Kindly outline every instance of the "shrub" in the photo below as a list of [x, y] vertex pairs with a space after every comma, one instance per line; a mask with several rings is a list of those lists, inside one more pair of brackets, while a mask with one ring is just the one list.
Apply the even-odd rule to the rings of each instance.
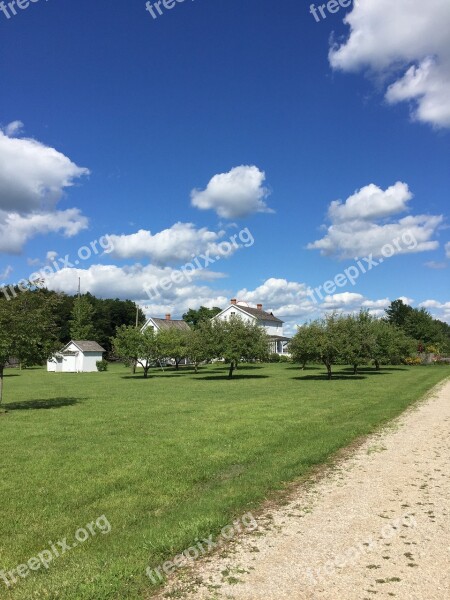
[[108, 363], [106, 360], [96, 361], [97, 371], [99, 372], [103, 372], [107, 371], [108, 367]]
[[421, 365], [422, 363], [422, 359], [419, 357], [409, 357], [405, 359], [404, 360], [404, 364], [412, 366]]
[[280, 362], [280, 355], [276, 354], [277, 353], [273, 353], [269, 355], [268, 361], [271, 363], [276, 363]]
[[285, 355], [280, 355], [279, 358], [279, 362], [283, 363], [287, 363], [291, 362], [291, 358]]

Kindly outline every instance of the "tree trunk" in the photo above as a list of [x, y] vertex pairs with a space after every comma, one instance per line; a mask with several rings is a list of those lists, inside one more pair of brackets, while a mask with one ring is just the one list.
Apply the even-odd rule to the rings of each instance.
[[301, 370], [304, 371], [307, 363], [307, 361], [304, 361], [302, 365]]
[[197, 375], [198, 371], [198, 363], [196, 362], [194, 364], [195, 372]]
[[232, 378], [234, 369], [235, 369], [235, 365], [234, 361], [231, 361], [230, 366], [228, 377], [230, 379]]
[[327, 374], [328, 380], [331, 380], [332, 378], [332, 368], [331, 364], [324, 361], [324, 363], [327, 369]]
[[148, 377], [148, 372], [150, 368], [151, 367], [146, 366], [145, 368], [144, 366], [144, 378], [147, 379]]
[[3, 397], [3, 390], [4, 372], [4, 365], [0, 365], [0, 406], [1, 408]]
[[179, 365], [182, 359], [175, 359], [176, 369], [177, 370], [179, 369]]
[[380, 362], [377, 360], [375, 360], [375, 366], [377, 371], [380, 370]]
[[358, 366], [359, 365], [355, 364], [353, 366], [353, 374], [356, 375], [358, 371]]

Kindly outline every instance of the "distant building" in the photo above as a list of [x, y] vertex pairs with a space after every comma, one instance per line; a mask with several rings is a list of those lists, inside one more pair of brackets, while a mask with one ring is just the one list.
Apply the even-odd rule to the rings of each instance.
[[53, 355], [51, 359], [47, 362], [47, 371], [52, 372], [78, 373], [83, 372], [96, 372], [97, 368], [96, 363], [102, 360], [105, 349], [100, 346], [96, 341], [71, 341], [58, 352]]
[[165, 319], [152, 317], [148, 319], [140, 331], [145, 331], [149, 327], [154, 327], [155, 332], [159, 332], [163, 330], [171, 329], [175, 329], [185, 331], [189, 331], [190, 329], [189, 325], [183, 320], [172, 320], [171, 314], [166, 314]]
[[232, 299], [229, 306], [213, 318], [223, 320], [227, 319], [231, 316], [235, 315], [240, 317], [243, 321], [257, 322], [258, 325], [264, 328], [269, 338], [269, 352], [280, 355], [287, 354], [287, 345], [291, 338], [283, 336], [283, 321], [278, 318], [271, 312], [263, 311], [263, 304], [257, 304], [256, 308], [249, 307], [247, 303], [239, 302], [235, 299]]

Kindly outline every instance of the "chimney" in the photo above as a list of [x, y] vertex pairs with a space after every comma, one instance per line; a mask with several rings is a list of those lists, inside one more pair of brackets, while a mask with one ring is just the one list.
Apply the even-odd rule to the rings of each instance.
[[171, 319], [171, 313], [170, 315], [169, 313], [165, 315], [165, 320], [170, 321]]
[[261, 304], [257, 304], [257, 310], [262, 311], [263, 309], [263, 305]]
[[237, 299], [231, 299], [231, 303], [232, 305], [236, 305], [237, 303]]

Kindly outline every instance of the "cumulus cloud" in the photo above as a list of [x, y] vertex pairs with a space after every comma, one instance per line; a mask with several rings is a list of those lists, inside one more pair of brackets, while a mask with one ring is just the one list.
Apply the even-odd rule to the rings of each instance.
[[351, 13], [347, 14], [344, 21], [350, 28], [349, 38], [341, 45], [336, 44], [331, 48], [329, 56], [331, 66], [335, 69], [351, 72], [367, 69], [391, 82], [386, 91], [386, 98], [389, 103], [411, 102], [413, 107], [413, 118], [432, 125], [442, 127], [450, 127], [450, 38], [448, 34], [450, 27], [450, 4], [445, 0], [429, 0], [425, 3], [421, 0], [366, 0], [355, 4]]
[[399, 181], [396, 184], [384, 190], [373, 184], [364, 187], [357, 191], [344, 202], [338, 201], [331, 202], [328, 212], [328, 218], [331, 222], [324, 237], [309, 244], [306, 248], [320, 250], [323, 255], [334, 256], [345, 259], [372, 255], [377, 258], [383, 255], [383, 248], [389, 244], [394, 247], [396, 255], [437, 249], [439, 243], [432, 239], [443, 220], [442, 216], [425, 215], [407, 216], [397, 220], [388, 220], [396, 214], [408, 210], [408, 203], [413, 197], [407, 185]]
[[[88, 169], [79, 167], [63, 154], [54, 149], [32, 139], [10, 137], [4, 132], [0, 130], [0, 209], [6, 211], [13, 211], [21, 214], [33, 211], [45, 211], [53, 208], [60, 199], [65, 189], [73, 185], [76, 179], [89, 173]], [[11, 131], [11, 125], [5, 129]]]
[[269, 196], [269, 191], [264, 185], [266, 177], [264, 172], [255, 166], [243, 166], [236, 167], [228, 172], [215, 175], [204, 190], [194, 189], [191, 193], [191, 201], [193, 206], [202, 210], [215, 210], [219, 217], [229, 219], [242, 218], [258, 212], [273, 212], [264, 201]]
[[56, 211], [45, 213], [32, 213], [27, 215], [23, 215], [13, 212], [0, 211], [0, 251], [9, 254], [20, 254], [26, 242], [37, 235], [52, 233], [61, 233], [66, 237], [73, 237], [88, 226], [88, 219], [76, 208], [63, 211]]
[[19, 254], [29, 239], [37, 235], [55, 232], [71, 237], [87, 227], [88, 220], [75, 208], [60, 211], [56, 210], [56, 205], [63, 195], [65, 189], [71, 187], [78, 178], [89, 173], [87, 169], [79, 167], [63, 154], [54, 149], [32, 139], [13, 137], [19, 133], [23, 125], [20, 121], [14, 121], [0, 131], [0, 253]]
[[[108, 235], [113, 248], [112, 255], [120, 259], [139, 258], [148, 258], [155, 264], [161, 265], [173, 263], [189, 262], [194, 256], [209, 253], [212, 258], [223, 255], [220, 243], [225, 235], [224, 231], [214, 232], [204, 228], [197, 229], [193, 223], [178, 223], [169, 228], [154, 234], [147, 230], [140, 230], [136, 233], [128, 235]], [[238, 238], [236, 245], [232, 245], [226, 256], [231, 256], [237, 248], [240, 243]]]
[[419, 304], [419, 308], [424, 308], [428, 310], [434, 317], [450, 324], [450, 301], [446, 302], [441, 302], [434, 300], [429, 299]]

